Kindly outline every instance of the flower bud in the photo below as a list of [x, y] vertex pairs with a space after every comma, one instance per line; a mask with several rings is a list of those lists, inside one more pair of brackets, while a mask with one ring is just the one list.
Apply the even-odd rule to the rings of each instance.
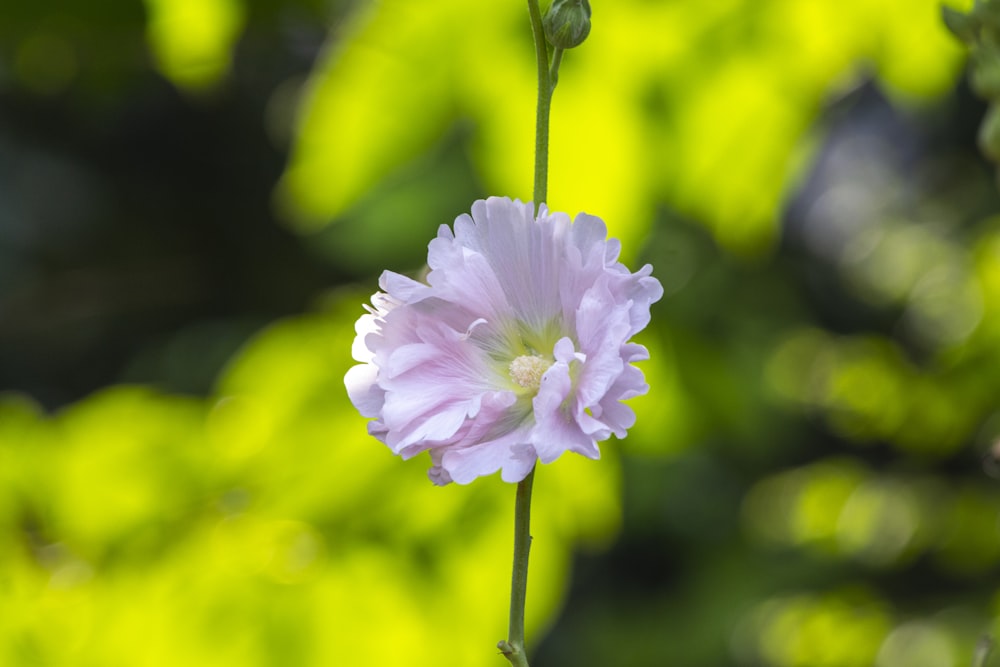
[[542, 20], [546, 39], [554, 46], [565, 49], [576, 47], [584, 41], [590, 32], [591, 24], [591, 10], [588, 0], [555, 0]]

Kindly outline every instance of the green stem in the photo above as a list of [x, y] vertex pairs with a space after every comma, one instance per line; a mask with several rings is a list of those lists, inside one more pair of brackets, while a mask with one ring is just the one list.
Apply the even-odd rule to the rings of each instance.
[[[531, 538], [530, 529], [530, 510], [533, 481], [535, 472], [534, 467], [517, 486], [515, 512], [514, 558], [513, 562], [508, 639], [498, 643], [498, 648], [514, 667], [529, 667], [525, 650], [524, 631], [524, 617]], [[527, 0], [535, 44], [538, 73], [538, 85], [533, 199], [536, 213], [542, 203], [546, 203], [549, 130], [549, 120], [552, 96], [557, 80], [563, 49], [555, 47], [550, 61], [538, 0]]]
[[549, 100], [551, 104], [551, 96], [558, 82], [558, 71], [564, 50], [557, 46], [553, 48], [552, 63], [549, 71], [550, 87]]
[[538, 77], [536, 116], [536, 131], [533, 198], [536, 211], [542, 203], [546, 203], [547, 195], [548, 150], [549, 136], [549, 120], [552, 96], [558, 76], [558, 70], [563, 50], [558, 47], [554, 48], [551, 66], [549, 60], [548, 47], [545, 36], [540, 8], [537, 0], [527, 0], [535, 45]]
[[516, 494], [515, 515], [514, 555], [512, 577], [508, 640], [499, 642], [498, 647], [514, 667], [528, 667], [524, 637], [524, 617], [530, 548], [532, 539], [530, 533], [530, 510], [533, 481], [535, 470], [533, 470], [518, 484]]

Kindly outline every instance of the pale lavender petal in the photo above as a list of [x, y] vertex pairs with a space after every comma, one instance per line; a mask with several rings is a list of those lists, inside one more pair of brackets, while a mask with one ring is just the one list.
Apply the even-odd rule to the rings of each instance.
[[451, 477], [450, 474], [439, 465], [434, 464], [428, 471], [428, 476], [435, 485], [443, 486], [454, 481]]
[[357, 361], [365, 363], [371, 362], [374, 358], [374, 354], [366, 341], [369, 334], [377, 334], [379, 329], [377, 316], [369, 314], [359, 318], [355, 325], [356, 335], [352, 345], [352, 357]]
[[[457, 217], [452, 228], [443, 224], [429, 246], [427, 284], [387, 270], [367, 312], [358, 320], [352, 354], [359, 363], [344, 376], [349, 396], [362, 415], [373, 418], [368, 431], [405, 459], [429, 451], [432, 464], [429, 475], [434, 484], [463, 483], [500, 471], [503, 481], [520, 482], [538, 461], [549, 464], [567, 450], [598, 459], [598, 442], [614, 435], [623, 438], [636, 417], [622, 401], [649, 390], [642, 373], [630, 363], [648, 358], [647, 349], [628, 340], [650, 322], [649, 306], [663, 294], [648, 265], [634, 274], [618, 261], [620, 246], [599, 218], [581, 213], [573, 222], [564, 213], [550, 213], [543, 204], [536, 217], [531, 204], [494, 197], [474, 203], [470, 214]], [[537, 389], [521, 377], [513, 378], [509, 367], [520, 356], [548, 366]]]
[[636, 420], [636, 416], [634, 410], [626, 404], [618, 400], [613, 400], [602, 406], [601, 418], [615, 436], [619, 438], [623, 438], [627, 435], [627, 430], [635, 424]]
[[429, 294], [428, 286], [412, 279], [397, 273], [389, 271], [384, 271], [380, 277], [379, 281], [379, 285], [384, 292], [390, 295], [395, 299], [402, 303], [411, 303]]
[[649, 388], [645, 381], [643, 374], [638, 368], [627, 364], [622, 373], [603, 398], [598, 408], [594, 412], [605, 423], [611, 428], [616, 437], [624, 438], [627, 430], [635, 424], [635, 414], [633, 410], [621, 401], [647, 393]]
[[432, 344], [422, 343], [414, 343], [401, 346], [390, 353], [384, 370], [386, 378], [394, 378], [420, 365], [430, 361], [441, 355], [441, 350]]
[[440, 442], [446, 441], [453, 436], [463, 424], [468, 415], [470, 406], [468, 402], [443, 406], [438, 410], [415, 422], [406, 431], [406, 436], [391, 446], [394, 452], [399, 453], [411, 445], [428, 441]]
[[645, 346], [633, 343], [629, 343], [621, 347], [621, 355], [623, 360], [628, 363], [636, 361], [648, 360], [650, 357], [648, 350]]
[[531, 441], [542, 463], [549, 463], [555, 460], [565, 451], [590, 451], [595, 449], [593, 439], [582, 431], [572, 413], [570, 403], [573, 399], [569, 364], [561, 361], [553, 365], [546, 373], [533, 403], [536, 424], [531, 434]]
[[441, 466], [456, 483], [466, 484], [481, 476], [486, 476], [501, 470], [504, 481], [519, 481], [524, 478], [533, 466], [536, 459], [534, 452], [524, 445], [524, 440], [527, 436], [527, 428], [506, 434], [497, 439], [466, 447], [455, 447], [444, 450], [441, 456]]
[[378, 369], [370, 364], [362, 364], [351, 367], [345, 376], [345, 383], [349, 397], [352, 403], [362, 416], [370, 418], [378, 417], [384, 403], [384, 391], [377, 384]]

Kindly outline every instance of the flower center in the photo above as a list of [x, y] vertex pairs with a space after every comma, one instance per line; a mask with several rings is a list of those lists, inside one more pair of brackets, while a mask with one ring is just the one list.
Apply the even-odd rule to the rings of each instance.
[[515, 358], [509, 365], [509, 372], [513, 381], [520, 386], [527, 389], [536, 390], [539, 388], [542, 377], [551, 365], [551, 362], [539, 356], [533, 355], [523, 355]]

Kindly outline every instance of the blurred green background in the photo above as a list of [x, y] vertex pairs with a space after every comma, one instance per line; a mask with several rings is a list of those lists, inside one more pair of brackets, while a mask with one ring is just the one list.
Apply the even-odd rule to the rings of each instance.
[[[505, 635], [514, 488], [491, 478], [463, 487], [432, 488], [423, 458], [403, 463], [368, 435], [342, 389], [355, 322], [383, 269], [417, 273], [434, 232], [487, 194], [530, 199], [535, 65], [524, 3], [453, 0], [53, 0], [0, 4], [0, 514], [0, 665], [84, 667], [358, 665], [501, 666], [494, 644]], [[587, 43], [566, 55], [553, 107], [550, 206], [603, 216], [633, 269], [648, 260], [667, 291], [640, 339], [653, 353], [644, 366], [652, 391], [632, 403], [640, 418], [626, 441], [605, 443], [600, 463], [569, 455], [537, 474], [528, 613], [532, 665], [839, 667], [945, 667], [969, 665], [977, 638], [1000, 629], [1000, 470], [988, 455], [1000, 432], [1000, 206], [993, 169], [975, 151], [975, 133], [984, 109], [965, 86], [962, 49], [941, 26], [938, 0], [592, 0], [595, 26]]]

